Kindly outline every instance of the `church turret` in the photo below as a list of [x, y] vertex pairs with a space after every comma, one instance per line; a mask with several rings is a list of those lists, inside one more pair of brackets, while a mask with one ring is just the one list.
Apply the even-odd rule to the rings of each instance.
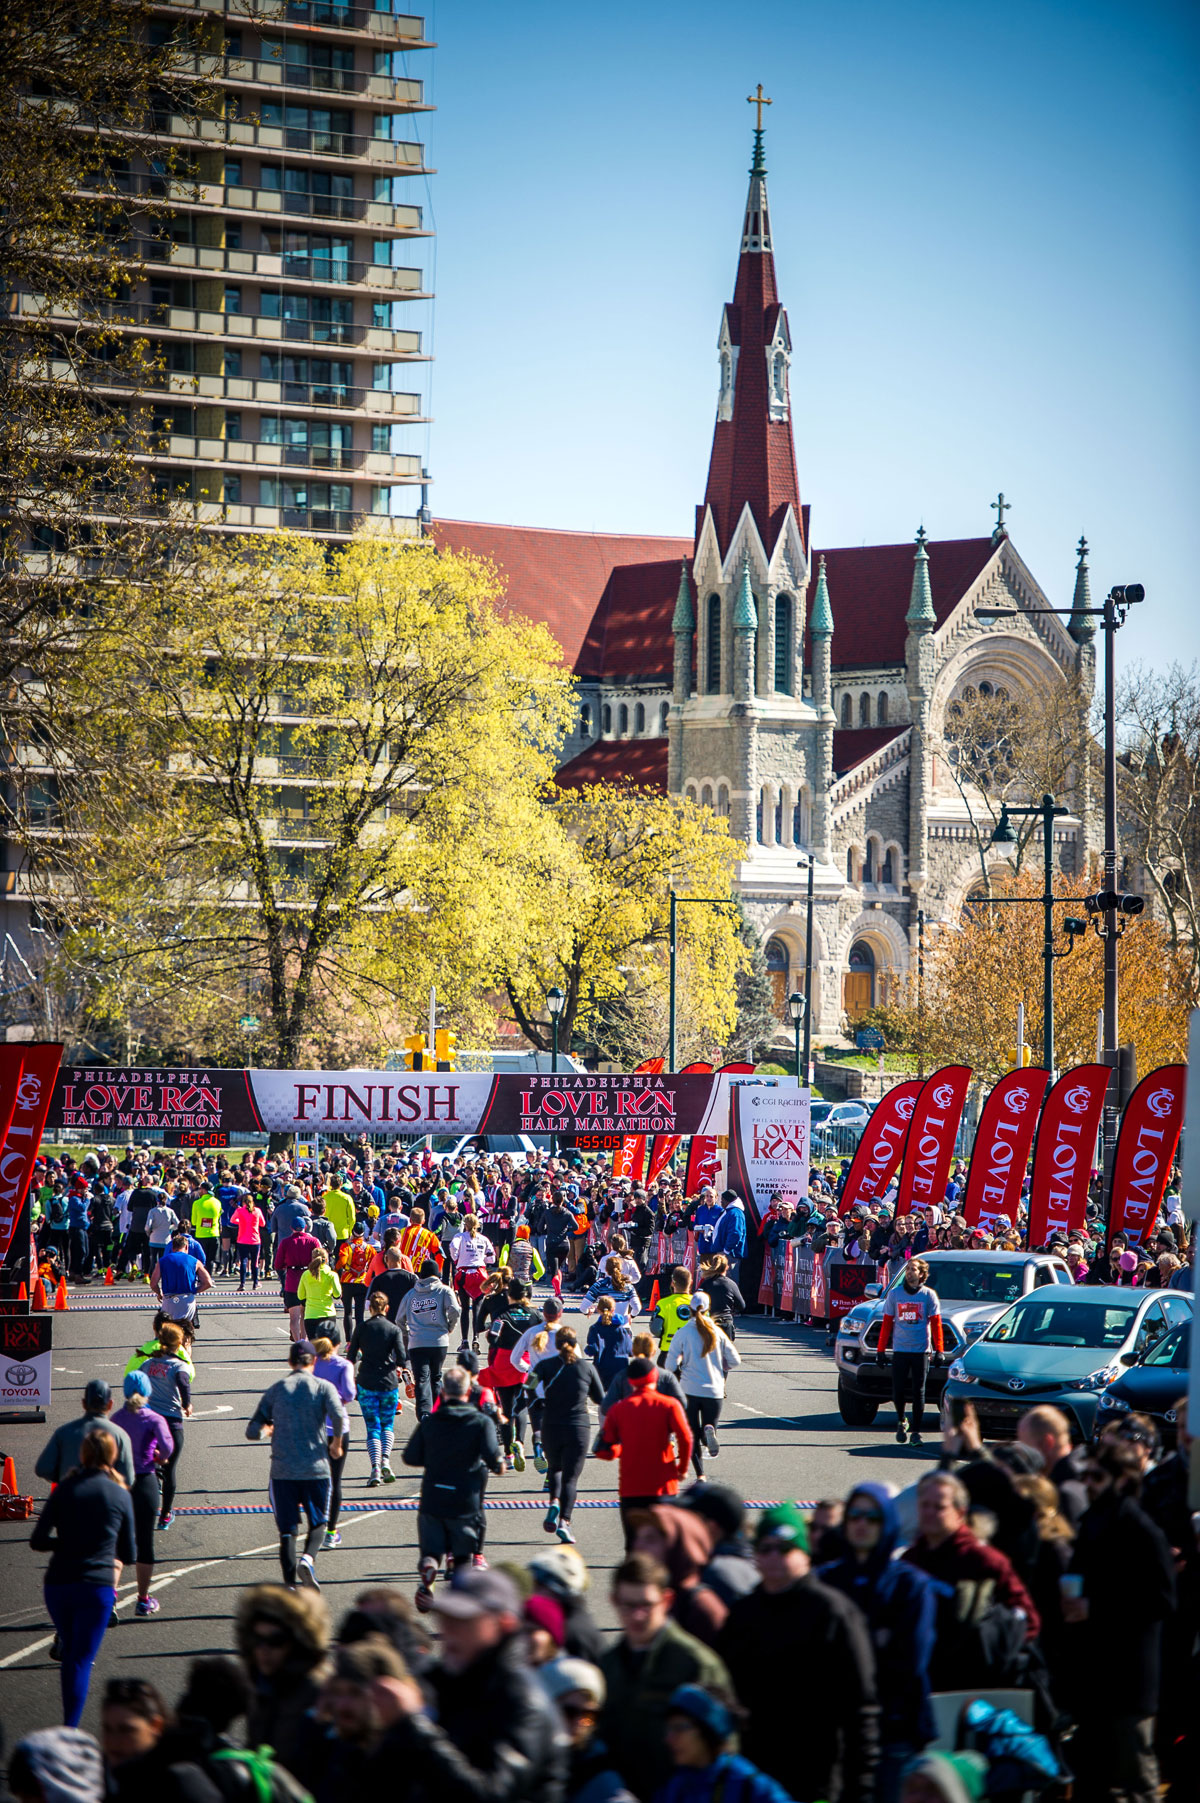
[[1090, 575], [1087, 561], [1088, 545], [1086, 537], [1081, 536], [1077, 548], [1077, 562], [1072, 607], [1067, 630], [1078, 645], [1094, 638], [1095, 626], [1091, 614]]
[[928, 808], [930, 793], [929, 709], [934, 673], [933, 635], [937, 622], [932, 595], [926, 533], [923, 525], [918, 529], [909, 607], [907, 612], [906, 679], [910, 714], [909, 849], [908, 886], [915, 904], [910, 922], [910, 939], [914, 946], [917, 929], [916, 912], [927, 879], [928, 829]]
[[755, 686], [755, 638], [758, 627], [758, 618], [747, 556], [743, 561], [742, 573], [735, 601], [732, 622], [734, 645], [733, 691], [736, 700], [747, 701], [753, 698]]
[[682, 781], [682, 710], [690, 697], [696, 620], [686, 559], [681, 564], [679, 585], [672, 622], [674, 642], [673, 695], [668, 721], [668, 790], [678, 794]]
[[812, 648], [812, 699], [818, 718], [815, 779], [813, 789], [811, 849], [818, 862], [825, 864], [831, 862], [831, 828], [829, 794], [833, 779], [833, 734], [837, 718], [832, 703], [831, 647], [834, 625], [826, 574], [826, 560], [822, 555], [809, 625]]

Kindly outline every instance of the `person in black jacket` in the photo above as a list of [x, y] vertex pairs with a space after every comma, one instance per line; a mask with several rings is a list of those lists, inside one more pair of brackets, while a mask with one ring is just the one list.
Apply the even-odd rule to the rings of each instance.
[[[797, 1803], [864, 1803], [872, 1797], [878, 1756], [879, 1714], [874, 1656], [865, 1619], [856, 1605], [812, 1575], [806, 1519], [792, 1502], [765, 1509], [756, 1526], [755, 1550], [762, 1581], [756, 1590], [732, 1604], [715, 1649], [726, 1664], [747, 1717], [742, 1749], [747, 1758], [777, 1780]], [[797, 1720], [796, 1699], [819, 1695], [822, 1705]]]
[[1092, 1501], [1080, 1524], [1071, 1569], [1082, 1577], [1083, 1597], [1064, 1602], [1063, 1615], [1069, 1628], [1062, 1676], [1071, 1682], [1078, 1729], [1070, 1751], [1081, 1798], [1120, 1796], [1130, 1803], [1156, 1803], [1159, 1772], [1155, 1752], [1155, 1718], [1159, 1703], [1163, 1625], [1175, 1613], [1176, 1591], [1172, 1554], [1166, 1538], [1139, 1505], [1140, 1478], [1135, 1448], [1120, 1443], [1098, 1446], [1089, 1459], [1084, 1478]]
[[[413, 1682], [385, 1681], [375, 1686], [374, 1701], [387, 1729], [371, 1763], [369, 1794], [392, 1795], [401, 1773], [409, 1803], [414, 1803], [562, 1803], [569, 1746], [556, 1712], [541, 1684], [525, 1663], [520, 1634], [521, 1602], [513, 1583], [502, 1572], [461, 1566], [436, 1601], [441, 1637], [441, 1658], [428, 1675], [435, 1697], [436, 1720], [428, 1714], [420, 1688]], [[427, 1433], [455, 1405], [447, 1398], [418, 1431]]]
[[419, 1423], [403, 1452], [404, 1464], [424, 1468], [417, 1520], [420, 1561], [416, 1606], [424, 1614], [433, 1606], [433, 1585], [442, 1557], [462, 1565], [481, 1563], [484, 1531], [483, 1492], [486, 1471], [502, 1472], [503, 1465], [495, 1423], [470, 1403], [471, 1373], [456, 1364], [443, 1374], [439, 1405]]
[[1158, 1718], [1158, 1749], [1163, 1777], [1176, 1786], [1170, 1796], [1186, 1795], [1189, 1773], [1196, 1794], [1195, 1776], [1200, 1773], [1200, 1723], [1196, 1723], [1195, 1698], [1200, 1692], [1200, 1652], [1196, 1651], [1200, 1622], [1200, 1542], [1193, 1528], [1188, 1496], [1190, 1459], [1200, 1457], [1187, 1426], [1187, 1397], [1181, 1397], [1175, 1405], [1178, 1439], [1177, 1450], [1143, 1477], [1140, 1507], [1161, 1530], [1170, 1546], [1177, 1576], [1178, 1609], [1163, 1628], [1162, 1681]]
[[567, 1544], [575, 1541], [570, 1525], [580, 1475], [587, 1456], [590, 1434], [588, 1400], [603, 1403], [605, 1392], [593, 1364], [580, 1356], [576, 1331], [563, 1326], [555, 1336], [556, 1356], [540, 1360], [527, 1382], [530, 1391], [540, 1389], [543, 1399], [542, 1446], [548, 1465], [549, 1501], [543, 1527]]

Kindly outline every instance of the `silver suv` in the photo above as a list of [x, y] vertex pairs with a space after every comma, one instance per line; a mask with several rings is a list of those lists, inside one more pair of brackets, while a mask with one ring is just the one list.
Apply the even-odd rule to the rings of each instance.
[[[1064, 1261], [1045, 1254], [932, 1250], [923, 1255], [930, 1268], [929, 1284], [941, 1301], [944, 1339], [944, 1354], [931, 1357], [926, 1394], [935, 1404], [940, 1402], [950, 1365], [1016, 1300], [1042, 1285], [1073, 1283]], [[868, 1285], [868, 1301], [857, 1305], [841, 1320], [835, 1346], [839, 1407], [843, 1420], [850, 1426], [870, 1426], [881, 1403], [891, 1399], [890, 1351], [882, 1364], [876, 1361], [885, 1294], [903, 1282], [902, 1269], [887, 1286]]]

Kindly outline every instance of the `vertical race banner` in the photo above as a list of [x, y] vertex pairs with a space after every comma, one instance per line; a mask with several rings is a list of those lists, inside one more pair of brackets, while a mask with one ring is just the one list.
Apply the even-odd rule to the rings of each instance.
[[[619, 1150], [614, 1154], [612, 1172], [613, 1178], [628, 1178], [635, 1182], [641, 1182], [644, 1169], [647, 1139], [645, 1134], [626, 1134]], [[657, 1074], [663, 1071], [666, 1059], [660, 1057], [645, 1060], [635, 1068], [635, 1074]]]
[[961, 1211], [969, 1227], [991, 1231], [998, 1216], [1003, 1215], [1015, 1225], [1024, 1177], [1037, 1122], [1050, 1074], [1039, 1068], [1018, 1068], [1003, 1076], [991, 1090], [980, 1116], [972, 1150], [966, 1189]]
[[[719, 1169], [719, 1149], [716, 1135], [692, 1135], [684, 1187], [684, 1196], [695, 1196], [702, 1187], [715, 1185]], [[719, 1074], [753, 1074], [756, 1067], [753, 1063], [735, 1062], [719, 1067]]]
[[902, 1159], [906, 1138], [916, 1103], [925, 1081], [918, 1078], [897, 1085], [887, 1092], [872, 1114], [856, 1149], [839, 1204], [839, 1214], [845, 1216], [856, 1203], [866, 1203], [883, 1197]]
[[0, 1263], [13, 1281], [30, 1281], [31, 1234], [29, 1192], [34, 1161], [37, 1156], [61, 1058], [61, 1044], [27, 1044], [22, 1046], [23, 1069], [17, 1092], [16, 1103], [0, 1159]]
[[19, 1043], [0, 1045], [0, 1155], [2, 1153], [17, 1105], [20, 1085], [24, 1069], [24, 1046]]
[[1186, 1066], [1179, 1064], [1157, 1068], [1138, 1084], [1124, 1109], [1113, 1166], [1109, 1213], [1110, 1233], [1123, 1232], [1131, 1246], [1144, 1242], [1153, 1231], [1178, 1144], [1183, 1119]]
[[737, 1192], [752, 1212], [755, 1227], [763, 1221], [775, 1193], [795, 1204], [807, 1198], [809, 1177], [809, 1141], [811, 1092], [807, 1089], [733, 1085], [730, 1098], [729, 1186]]
[[[647, 1185], [652, 1184], [661, 1172], [671, 1161], [681, 1142], [681, 1135], [659, 1135], [654, 1139], [646, 1181]], [[714, 1068], [710, 1063], [701, 1061], [684, 1066], [680, 1074], [711, 1074]]]
[[896, 1206], [897, 1217], [930, 1204], [943, 1205], [960, 1121], [972, 1072], [967, 1065], [950, 1065], [935, 1072], [926, 1081], [915, 1106], [905, 1146]]
[[1045, 1100], [1035, 1142], [1031, 1187], [1028, 1236], [1030, 1251], [1044, 1246], [1053, 1233], [1084, 1226], [1092, 1160], [1111, 1068], [1093, 1063], [1071, 1069], [1058, 1078]]

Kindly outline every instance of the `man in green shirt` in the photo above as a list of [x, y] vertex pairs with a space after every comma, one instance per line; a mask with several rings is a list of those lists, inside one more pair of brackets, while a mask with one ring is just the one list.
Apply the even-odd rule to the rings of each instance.
[[215, 1271], [219, 1251], [221, 1224], [221, 1205], [206, 1182], [194, 1199], [191, 1210], [193, 1233], [202, 1250], [205, 1263], [210, 1272]]
[[325, 1215], [334, 1228], [338, 1241], [342, 1243], [351, 1237], [355, 1219], [355, 1209], [352, 1197], [335, 1183], [324, 1193]]

